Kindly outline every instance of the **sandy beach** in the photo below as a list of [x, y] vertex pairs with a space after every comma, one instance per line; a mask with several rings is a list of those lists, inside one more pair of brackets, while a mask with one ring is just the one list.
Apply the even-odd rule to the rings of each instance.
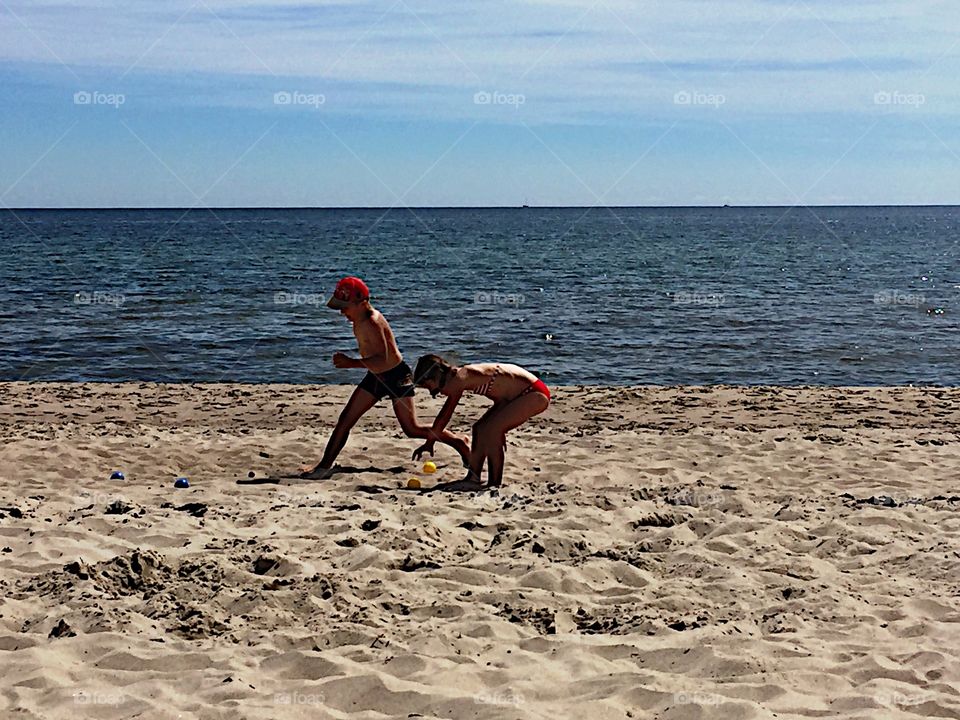
[[[510, 435], [504, 486], [496, 493], [453, 495], [406, 490], [407, 479], [418, 476], [425, 487], [462, 476], [455, 454], [439, 447], [436, 475], [423, 475], [385, 402], [362, 420], [339, 459], [350, 470], [322, 483], [289, 478], [300, 464], [316, 461], [350, 388], [340, 386], [5, 383], [0, 385], [0, 591], [0, 714], [5, 718], [551, 718], [960, 718], [960, 388], [562, 387], [549, 411]], [[471, 398], [454, 419], [453, 427], [465, 432], [484, 404]], [[440, 402], [418, 394], [421, 417], [432, 419]], [[190, 489], [172, 487], [178, 476], [189, 477]]]

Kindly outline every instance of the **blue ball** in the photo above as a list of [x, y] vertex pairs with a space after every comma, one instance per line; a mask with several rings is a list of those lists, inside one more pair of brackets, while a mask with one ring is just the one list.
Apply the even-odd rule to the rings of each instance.
[[188, 479], [185, 477], [181, 477], [176, 479], [174, 486], [177, 488], [189, 488], [190, 486]]
[[125, 478], [124, 473], [120, 471], [115, 471], [111, 474], [110, 479], [113, 480], [124, 480]]

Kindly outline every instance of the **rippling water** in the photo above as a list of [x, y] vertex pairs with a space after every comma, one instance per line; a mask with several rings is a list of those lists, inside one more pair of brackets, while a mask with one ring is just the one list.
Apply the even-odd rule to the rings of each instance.
[[43, 211], [0, 212], [0, 329], [0, 379], [312, 382], [356, 382], [360, 373], [332, 368], [331, 353], [356, 349], [348, 323], [321, 303], [341, 275], [355, 274], [367, 279], [379, 308], [388, 316], [408, 361], [427, 351], [453, 354], [465, 361], [507, 360], [523, 364], [553, 383], [960, 384], [958, 353], [960, 208], [476, 209], [391, 210]]

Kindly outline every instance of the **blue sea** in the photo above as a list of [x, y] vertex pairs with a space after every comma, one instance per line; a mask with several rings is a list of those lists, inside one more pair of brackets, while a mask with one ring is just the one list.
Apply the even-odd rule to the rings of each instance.
[[360, 371], [334, 369], [329, 358], [336, 351], [356, 351], [350, 324], [323, 304], [341, 275], [364, 277], [410, 363], [425, 351], [446, 354], [464, 362], [500, 360], [522, 364], [553, 384], [960, 384], [960, 259], [960, 207], [793, 208], [569, 208], [463, 209], [0, 210], [0, 380], [345, 383], [358, 382]]

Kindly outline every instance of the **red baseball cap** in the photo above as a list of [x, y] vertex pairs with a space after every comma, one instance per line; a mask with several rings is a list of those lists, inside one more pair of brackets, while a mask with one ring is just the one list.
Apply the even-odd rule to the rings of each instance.
[[334, 309], [341, 309], [346, 307], [351, 304], [369, 299], [370, 293], [366, 284], [359, 278], [350, 276], [342, 279], [338, 282], [334, 293], [328, 302], [327, 306]]

